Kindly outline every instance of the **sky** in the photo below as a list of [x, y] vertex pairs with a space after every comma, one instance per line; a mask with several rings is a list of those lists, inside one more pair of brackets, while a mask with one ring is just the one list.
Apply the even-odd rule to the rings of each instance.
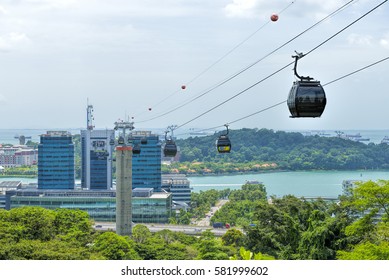
[[[279, 49], [275, 50], [347, 2], [342, 0], [272, 0], [110, 0], [0, 0], [0, 129], [25, 128], [86, 128], [86, 108], [88, 103], [94, 106], [94, 124], [96, 128], [113, 128], [115, 120], [132, 120], [136, 129], [161, 128], [176, 125], [181, 129], [207, 129], [230, 124], [230, 129], [251, 128], [266, 128], [278, 130], [381, 129], [389, 129], [389, 93], [387, 85], [389, 70], [389, 60], [324, 87], [327, 98], [327, 106], [321, 118], [309, 119], [305, 118], [291, 119], [287, 105], [283, 104], [239, 121], [235, 121], [286, 100], [294, 78], [293, 65], [280, 70], [293, 61], [294, 52], [310, 53], [298, 62], [299, 75], [309, 75], [324, 84], [389, 56], [389, 3], [386, 3], [327, 42], [322, 43], [384, 0], [355, 0], [346, 8]], [[254, 63], [254, 65], [236, 77], [210, 91], [214, 87]], [[279, 15], [278, 22], [269, 21], [273, 12]]]

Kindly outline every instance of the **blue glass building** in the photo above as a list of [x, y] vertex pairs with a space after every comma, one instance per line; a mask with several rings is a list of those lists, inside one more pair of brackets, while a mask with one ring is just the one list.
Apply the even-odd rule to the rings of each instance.
[[148, 131], [133, 131], [129, 136], [128, 141], [132, 143], [133, 146], [140, 145], [141, 154], [133, 154], [132, 165], [132, 172], [133, 184], [132, 188], [152, 188], [156, 192], [161, 192], [161, 144], [159, 140], [159, 136]]
[[114, 139], [114, 130], [82, 130], [81, 133], [82, 164], [81, 169], [81, 187], [92, 190], [108, 190], [112, 188], [112, 158], [113, 146], [109, 142]]
[[69, 132], [61, 131], [49, 131], [45, 134], [40, 136], [40, 143], [38, 146], [38, 189], [74, 189], [75, 183], [74, 145], [72, 141], [72, 137]]

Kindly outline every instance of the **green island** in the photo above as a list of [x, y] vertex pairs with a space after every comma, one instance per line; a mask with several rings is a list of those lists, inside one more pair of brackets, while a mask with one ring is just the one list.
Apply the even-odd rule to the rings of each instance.
[[[180, 150], [180, 160], [169, 164], [162, 164], [161, 169], [162, 173], [176, 173], [192, 175], [199, 175], [253, 173], [286, 170], [290, 171], [301, 170], [353, 170], [374, 169], [389, 170], [389, 145], [372, 143], [366, 144], [335, 137], [305, 136], [297, 132], [276, 131], [268, 129], [241, 129], [239, 130], [230, 130], [229, 137], [232, 143], [232, 152], [227, 154], [218, 154], [215, 147], [215, 142], [219, 134], [201, 137], [193, 137], [175, 140]], [[37, 166], [6, 168], [0, 176], [5, 177], [17, 176], [22, 177], [37, 177]], [[75, 171], [77, 180], [81, 178], [81, 152], [80, 135], [75, 135], [73, 139], [75, 146]]]
[[230, 130], [229, 137], [232, 144], [232, 151], [228, 154], [218, 154], [215, 147], [215, 141], [219, 135], [200, 137], [193, 137], [183, 140], [179, 138], [176, 142], [180, 150], [180, 161], [162, 166], [162, 173], [180, 173], [194, 175], [224, 174], [275, 171], [286, 170], [290, 171], [301, 170], [336, 170], [389, 169], [389, 145], [369, 143], [368, 145], [336, 137], [304, 136], [300, 133], [296, 132], [275, 131], [267, 129], [241, 129], [239, 130]]

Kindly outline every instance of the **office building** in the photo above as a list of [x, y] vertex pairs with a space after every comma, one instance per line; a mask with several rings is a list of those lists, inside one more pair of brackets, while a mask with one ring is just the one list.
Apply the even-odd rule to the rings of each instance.
[[20, 181], [4, 181], [0, 182], [0, 209], [7, 209], [6, 200], [6, 193], [11, 191], [15, 191], [21, 188], [22, 186], [22, 182]]
[[75, 182], [74, 153], [74, 145], [72, 141], [72, 137], [69, 132], [61, 131], [49, 131], [45, 134], [40, 136], [40, 143], [38, 146], [38, 189], [74, 189]]
[[172, 193], [172, 197], [173, 203], [178, 205], [179, 204], [185, 203], [184, 206], [190, 204], [191, 198], [191, 190], [190, 183], [186, 176], [181, 174], [163, 174], [162, 177], [162, 189], [163, 189], [168, 192]]
[[27, 166], [37, 164], [38, 156], [38, 152], [36, 149], [32, 149], [26, 146], [22, 146], [18, 145], [20, 146], [4, 147], [0, 147], [0, 166], [9, 167], [14, 167], [26, 165]]
[[[29, 206], [39, 206], [48, 209], [56, 209], [60, 208], [71, 209], [78, 209], [87, 212], [93, 221], [99, 221], [116, 222], [116, 192], [113, 190], [95, 191], [91, 190], [50, 190], [28, 189], [16, 189], [18, 190], [7, 191], [5, 196], [6, 200], [7, 210], [20, 207]], [[170, 193], [154, 193], [152, 189], [144, 190], [138, 189], [133, 192], [132, 203], [133, 214], [132, 222], [137, 223], [168, 223], [171, 213], [172, 202]]]
[[110, 141], [114, 139], [114, 130], [81, 130], [81, 148], [82, 152], [81, 161], [81, 184], [82, 188], [93, 190], [108, 190], [112, 188], [112, 161], [113, 145], [110, 145]]
[[148, 131], [132, 131], [129, 135], [128, 141], [132, 144], [133, 147], [140, 147], [140, 154], [133, 154], [132, 165], [133, 188], [152, 188], [156, 192], [161, 192], [161, 144], [159, 140], [159, 136]]

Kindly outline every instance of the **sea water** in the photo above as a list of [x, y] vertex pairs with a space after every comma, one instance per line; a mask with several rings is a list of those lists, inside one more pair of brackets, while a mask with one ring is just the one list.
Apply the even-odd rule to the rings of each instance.
[[379, 171], [363, 170], [361, 171], [302, 171], [280, 172], [272, 172], [256, 174], [248, 174], [224, 176], [202, 176], [188, 177], [194, 192], [205, 191], [211, 189], [240, 189], [242, 185], [249, 181], [258, 181], [265, 185], [268, 196], [273, 195], [280, 197], [290, 194], [300, 197], [322, 197], [335, 198], [342, 194], [342, 184], [344, 180], [359, 180], [366, 181], [370, 180], [375, 181], [379, 179], [389, 180], [389, 171]]

